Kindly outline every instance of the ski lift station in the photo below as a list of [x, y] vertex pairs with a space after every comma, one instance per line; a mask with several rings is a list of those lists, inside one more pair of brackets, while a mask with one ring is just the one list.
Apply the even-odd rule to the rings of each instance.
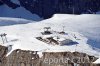
[[63, 31], [59, 32], [55, 31], [51, 31], [51, 27], [44, 27], [44, 32], [41, 32], [42, 36], [36, 37], [37, 39], [48, 44], [57, 45], [70, 45], [77, 44], [79, 43], [70, 39], [72, 38], [69, 38], [67, 33], [64, 32], [64, 28]]

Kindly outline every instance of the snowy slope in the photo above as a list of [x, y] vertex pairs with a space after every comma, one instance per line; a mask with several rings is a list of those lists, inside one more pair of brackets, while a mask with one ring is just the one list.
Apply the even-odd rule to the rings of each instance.
[[[39, 15], [33, 14], [24, 8], [23, 7], [19, 7], [15, 9], [13, 9], [7, 6], [7, 5], [4, 5], [0, 6], [0, 17], [9, 17], [22, 18], [33, 20], [38, 21], [43, 19], [38, 16]], [[14, 0], [12, 1], [16, 2]]]
[[[5, 45], [5, 46], [12, 45], [12, 49], [10, 50], [9, 51], [8, 55], [14, 50], [16, 49], [29, 50], [44, 52], [62, 52], [69, 51], [73, 52], [76, 51], [86, 53], [90, 55], [95, 55], [93, 56], [99, 57], [99, 54], [97, 53], [100, 53], [97, 48], [95, 51], [87, 42], [87, 39], [93, 38], [93, 40], [97, 39], [99, 40], [100, 38], [98, 36], [100, 33], [100, 32], [94, 32], [97, 31], [100, 26], [99, 25], [100, 23], [99, 22], [100, 16], [98, 15], [71, 15], [57, 14], [59, 15], [55, 15], [51, 18], [46, 20], [44, 20], [40, 22], [34, 22], [28, 23], [29, 21], [27, 22], [26, 20], [27, 24], [17, 24], [16, 26], [16, 24], [8, 26], [7, 25], [5, 26], [0, 26], [0, 34], [3, 33], [7, 33], [8, 43], [2, 44], [2, 41], [0, 37], [0, 44]], [[51, 31], [62, 31], [62, 26], [65, 26], [65, 29], [64, 29], [67, 34], [68, 32], [68, 37], [75, 41], [77, 41], [79, 44], [59, 46], [60, 45], [49, 45], [43, 42], [36, 39], [35, 37], [40, 36], [41, 36], [41, 32], [45, 30], [43, 28], [47, 26], [48, 26], [52, 28]], [[80, 39], [82, 40], [77, 40], [72, 36], [75, 35]], [[14, 23], [18, 22], [22, 22], [22, 21], [15, 19]], [[4, 18], [4, 20], [10, 22], [8, 21], [12, 19], [10, 19]], [[2, 20], [0, 22], [1, 23], [4, 21]], [[84, 37], [87, 36], [88, 38]], [[67, 37], [66, 34], [65, 37]], [[10, 46], [9, 49], [11, 48]], [[95, 34], [95, 38], [94, 36]], [[98, 46], [100, 46], [99, 44]], [[89, 19], [90, 18], [92, 19]], [[84, 35], [81, 35], [82, 34]]]
[[0, 26], [7, 26], [19, 24], [24, 24], [33, 22], [33, 21], [25, 19], [13, 18], [9, 18], [11, 17], [7, 18], [9, 17], [0, 17]]
[[98, 59], [93, 63], [97, 64], [100, 64], [100, 58]]
[[54, 15], [54, 17], [50, 19], [46, 20], [43, 21], [46, 22], [48, 25], [49, 26], [49, 22], [52, 22], [50, 24], [52, 24], [55, 29], [58, 28], [60, 29], [57, 29], [58, 31], [62, 29], [62, 26], [65, 26], [65, 30], [68, 31], [73, 31], [78, 32], [82, 34], [87, 37], [88, 37], [89, 41], [88, 39], [88, 43], [95, 47], [96, 47], [100, 48], [100, 36], [99, 38], [100, 34], [100, 21], [99, 23], [100, 19], [100, 15], [92, 15], [88, 14], [84, 15], [66, 15], [62, 14], [64, 15], [58, 14], [60, 15]]

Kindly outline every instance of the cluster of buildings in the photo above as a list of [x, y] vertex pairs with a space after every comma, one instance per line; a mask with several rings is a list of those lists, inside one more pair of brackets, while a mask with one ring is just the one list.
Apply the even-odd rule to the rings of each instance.
[[55, 31], [50, 31], [51, 27], [44, 27], [44, 32], [41, 32], [42, 36], [39, 36], [35, 38], [37, 39], [44, 42], [48, 44], [55, 45], [67, 45], [78, 44], [78, 42], [76, 42], [70, 39], [71, 38], [65, 38], [68, 37], [68, 34], [63, 31], [59, 32]]

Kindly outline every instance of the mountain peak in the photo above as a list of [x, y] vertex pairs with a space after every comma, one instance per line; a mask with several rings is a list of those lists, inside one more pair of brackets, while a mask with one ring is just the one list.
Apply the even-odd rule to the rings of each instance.
[[[90, 0], [92, 1], [88, 0], [87, 1], [81, 0], [62, 0], [64, 1], [56, 0], [47, 0], [49, 1], [43, 0], [0, 0], [0, 5], [7, 5], [10, 9], [11, 8], [16, 11], [16, 9], [20, 7], [25, 9], [25, 10], [30, 12], [33, 16], [35, 14], [37, 15], [41, 18], [48, 19], [46, 18], [51, 18], [54, 14], [58, 13], [67, 14], [95, 14], [99, 12], [100, 10], [99, 5], [100, 7], [100, 0], [94, 0], [96, 1], [92, 0], [94, 1]], [[21, 14], [23, 11], [20, 11]], [[0, 8], [3, 7], [1, 6], [0, 6]], [[5, 13], [4, 16], [6, 17]], [[15, 17], [17, 16], [12, 16]], [[5, 7], [4, 9], [6, 9]], [[2, 11], [1, 13], [3, 13]], [[12, 14], [11, 12], [10, 14]], [[0, 9], [1, 10], [3, 9]]]

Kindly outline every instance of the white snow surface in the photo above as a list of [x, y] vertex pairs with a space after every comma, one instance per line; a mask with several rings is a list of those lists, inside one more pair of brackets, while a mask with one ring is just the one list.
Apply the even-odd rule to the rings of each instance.
[[29, 23], [33, 22], [33, 21], [25, 19], [14, 18], [8, 17], [0, 17], [0, 26], [7, 26], [11, 25], [24, 24]]
[[[38, 16], [39, 15], [33, 14], [24, 8], [23, 7], [19, 7], [15, 9], [13, 9], [11, 8], [6, 5], [2, 5], [1, 7], [0, 5], [0, 17], [9, 17], [22, 18], [33, 20], [38, 21], [43, 19]], [[19, 3], [15, 1], [17, 0], [11, 0], [14, 2]]]
[[96, 64], [100, 64], [100, 58], [98, 59], [94, 62], [92, 63]]
[[[92, 30], [92, 27], [100, 27], [98, 25], [100, 25], [99, 19], [100, 19], [100, 16], [99, 15], [68, 15], [68, 14], [57, 14], [53, 16], [52, 18], [46, 20], [40, 21], [40, 22], [35, 22], [33, 21], [33, 22], [30, 22], [30, 21], [26, 20], [27, 23], [26, 24], [16, 24], [16, 22], [20, 22], [21, 23], [22, 21], [21, 20], [23, 20], [23, 19], [15, 19], [13, 21], [15, 24], [14, 25], [10, 25], [10, 26], [6, 25], [6, 26], [0, 26], [0, 34], [5, 33], [7, 34], [7, 40], [8, 40], [8, 43], [2, 44], [2, 41], [0, 37], [0, 44], [6, 46], [12, 45], [12, 47], [10, 47], [11, 48], [11, 50], [9, 50], [9, 52], [8, 52], [7, 57], [11, 52], [16, 49], [22, 49], [22, 50], [32, 50], [32, 51], [39, 51], [40, 53], [39, 54], [41, 55], [41, 52], [66, 52], [66, 51], [75, 52], [75, 51], [78, 51], [78, 52], [83, 52], [83, 53], [86, 53], [90, 55], [93, 55], [93, 56], [99, 57], [99, 54], [100, 52], [96, 50], [93, 49], [92, 46], [89, 45], [89, 44], [87, 44], [87, 40], [89, 39], [85, 37], [84, 35], [89, 35], [89, 34], [87, 34], [88, 33], [88, 30]], [[68, 38], [72, 39], [74, 41], [78, 42], [79, 44], [74, 44], [74, 45], [64, 45], [64, 46], [59, 46], [59, 45], [50, 45], [36, 39], [35, 37], [41, 36], [44, 37], [44, 38], [48, 36], [43, 36], [43, 35], [41, 35], [41, 32], [43, 32], [45, 30], [43, 29], [44, 27], [48, 27], [48, 26], [51, 27], [51, 31], [57, 31], [57, 32], [62, 31], [63, 28], [62, 28], [62, 26], [65, 26], [65, 28], [64, 29], [66, 33], [67, 33], [68, 35], [60, 35], [55, 32], [55, 33], [53, 33], [53, 36], [59, 36], [61, 39]], [[2, 23], [4, 21], [4, 22], [9, 22], [10, 23], [11, 18], [0, 18], [0, 23]], [[84, 35], [81, 34], [80, 30], [82, 30], [83, 32], [82, 32]], [[84, 34], [84, 31], [87, 32], [86, 34]], [[77, 37], [77, 39], [75, 39], [75, 36]], [[92, 38], [95, 38], [95, 37], [91, 36]], [[80, 40], [77, 40], [77, 39], [80, 39]], [[92, 33], [92, 31], [90, 31]], [[89, 28], [89, 29], [86, 29]], [[93, 26], [91, 27], [91, 26]], [[93, 33], [93, 34], [95, 34]], [[12, 22], [11, 22], [12, 23]], [[28, 22], [29, 22], [29, 23]], [[5, 23], [6, 24], [6, 23]], [[96, 25], [96, 26], [95, 26]], [[86, 30], [86, 31], [85, 30]], [[100, 33], [100, 32], [99, 32]], [[98, 35], [97, 35], [98, 36]]]

